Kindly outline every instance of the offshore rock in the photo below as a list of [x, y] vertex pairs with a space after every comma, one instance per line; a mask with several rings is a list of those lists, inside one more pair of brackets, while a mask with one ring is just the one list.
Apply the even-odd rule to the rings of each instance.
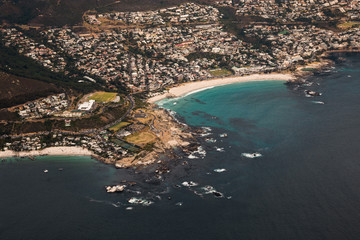
[[119, 192], [123, 192], [126, 187], [126, 185], [117, 185], [113, 186], [105, 186], [107, 192], [110, 193]]

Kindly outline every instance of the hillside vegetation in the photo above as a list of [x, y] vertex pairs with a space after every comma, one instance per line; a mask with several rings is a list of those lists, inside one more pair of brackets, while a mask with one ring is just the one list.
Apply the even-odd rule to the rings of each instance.
[[38, 98], [47, 96], [51, 94], [60, 92], [61, 89], [52, 84], [32, 79], [28, 78], [20, 77], [0, 71], [0, 108], [3, 108], [23, 103], [27, 101], [34, 100]]
[[141, 11], [155, 9], [172, 6], [189, 1], [185, 0], [123, 0], [119, 1], [113, 0], [36, 0], [0, 0], [0, 21], [3, 20], [13, 23], [30, 24], [39, 24], [55, 26], [60, 26], [68, 24], [75, 24], [81, 22], [83, 13], [88, 10], [97, 10], [98, 12], [111, 11]]

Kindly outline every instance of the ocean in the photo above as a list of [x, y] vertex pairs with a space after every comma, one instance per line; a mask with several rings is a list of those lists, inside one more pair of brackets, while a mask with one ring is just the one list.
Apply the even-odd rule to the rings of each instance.
[[[138, 170], [130, 169], [118, 169], [87, 157], [43, 156], [33, 161], [25, 158], [0, 161], [0, 240], [33, 239], [175, 239], [308, 239], [360, 239], [360, 93], [360, 54], [338, 54], [343, 59], [326, 72], [316, 74], [308, 79], [313, 83], [306, 86], [285, 85], [283, 81], [269, 81], [240, 83], [217, 87], [194, 93], [181, 98], [160, 101], [158, 105], [173, 111], [179, 120], [191, 126], [204, 129], [200, 150], [174, 162], [170, 173], [164, 174], [161, 180], [154, 178], [153, 167]], [[124, 180], [137, 182], [127, 192], [114, 194], [106, 193], [104, 185], [120, 184]], [[321, 91], [322, 96], [308, 97], [303, 90]], [[146, 200], [145, 204], [132, 204], [127, 202], [131, 198]]]

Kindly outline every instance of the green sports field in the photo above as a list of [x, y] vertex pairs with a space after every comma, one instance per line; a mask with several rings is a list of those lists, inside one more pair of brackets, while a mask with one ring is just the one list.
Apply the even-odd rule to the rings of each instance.
[[108, 129], [115, 132], [121, 129], [122, 128], [127, 126], [131, 124], [132, 123], [126, 122], [121, 122], [115, 125]]
[[231, 71], [230, 71], [226, 69], [213, 69], [215, 70], [210, 70], [210, 74], [214, 76], [215, 77], [225, 76], [232, 75]]
[[94, 101], [99, 102], [106, 103], [111, 101], [114, 100], [117, 94], [118, 93], [108, 92], [97, 92], [93, 94], [89, 97], [89, 100], [96, 100]]

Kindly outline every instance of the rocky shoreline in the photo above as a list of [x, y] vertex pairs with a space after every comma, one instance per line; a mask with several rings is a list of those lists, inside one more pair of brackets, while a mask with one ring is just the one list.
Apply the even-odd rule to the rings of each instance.
[[[321, 56], [319, 62], [315, 62], [307, 64], [308, 65], [298, 67], [293, 73], [294, 79], [288, 81], [288, 83], [292, 84], [293, 83], [297, 83], [302, 84], [307, 82], [307, 79], [315, 74], [323, 72], [335, 66], [336, 62], [337, 61], [342, 60], [342, 57], [336, 56], [333, 54], [350, 53], [360, 53], [360, 50], [356, 49], [342, 49], [338, 50], [332, 50], [324, 52]], [[310, 71], [303, 71], [307, 69], [312, 70]]]
[[[152, 151], [145, 151], [145, 150], [134, 156], [124, 158], [115, 162], [115, 166], [119, 168], [140, 167], [156, 163], [160, 165], [163, 163], [160, 159], [166, 159], [173, 160], [178, 158], [182, 154], [188, 154], [196, 149], [200, 146], [197, 137], [202, 131], [191, 127], [179, 121], [166, 109], [158, 108], [153, 104], [151, 107], [156, 117], [160, 121], [156, 125], [156, 130], [158, 139], [155, 143]], [[164, 170], [158, 170], [163, 172]]]
[[312, 76], [316, 73], [321, 72], [335, 65], [334, 61], [331, 60], [327, 58], [322, 58], [321, 62], [316, 62], [302, 66], [297, 68], [293, 74], [294, 75], [294, 79], [287, 82], [290, 83], [306, 83], [308, 77]]

